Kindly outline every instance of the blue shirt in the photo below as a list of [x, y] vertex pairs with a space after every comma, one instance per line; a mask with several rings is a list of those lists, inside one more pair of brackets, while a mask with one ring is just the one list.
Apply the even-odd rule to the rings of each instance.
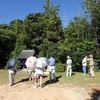
[[52, 57], [50, 57], [49, 62], [50, 60], [49, 66], [54, 66], [55, 64], [55, 59]]

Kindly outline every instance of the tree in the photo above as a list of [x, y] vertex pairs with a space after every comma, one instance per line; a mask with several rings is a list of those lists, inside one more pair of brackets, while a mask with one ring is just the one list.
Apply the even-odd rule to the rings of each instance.
[[10, 28], [15, 34], [16, 40], [15, 38], [16, 43], [15, 41], [15, 46], [12, 52], [11, 53], [12, 56], [18, 57], [18, 56], [23, 49], [26, 49], [25, 41], [26, 35], [24, 34], [23, 27], [23, 21], [18, 19], [19, 20], [14, 20], [10, 22], [9, 26]]
[[[46, 2], [43, 6], [44, 10], [45, 8], [43, 15], [44, 13], [44, 18], [42, 18], [46, 20], [44, 20], [45, 26], [44, 30], [45, 38], [43, 42], [45, 45], [45, 53], [44, 51], [43, 55], [48, 54], [47, 56], [49, 56], [50, 53], [48, 52], [52, 50], [52, 54], [54, 50], [55, 52], [54, 48], [54, 44], [56, 46], [59, 41], [62, 40], [63, 36], [62, 24], [59, 14], [58, 16], [59, 10], [59, 6], [54, 6], [50, 4], [52, 3], [51, 0], [46, 0]], [[42, 48], [42, 45], [39, 47]], [[47, 50], [49, 51], [46, 51]]]
[[66, 55], [68, 55], [72, 56], [73, 61], [74, 65], [74, 70], [80, 71], [81, 69], [81, 59], [83, 55], [88, 55], [92, 52], [94, 52], [93, 49], [94, 49], [95, 41], [93, 41], [89, 35], [89, 25], [88, 21], [84, 18], [79, 17], [75, 17], [74, 20], [75, 21], [71, 21], [68, 26], [64, 29], [64, 34], [65, 40], [64, 38], [63, 44], [60, 45], [60, 49], [61, 48], [65, 51]]
[[[37, 55], [40, 56], [47, 56], [49, 55], [45, 55], [48, 54], [47, 50], [49, 47], [49, 46], [53, 45], [62, 39], [63, 36], [62, 25], [60, 18], [58, 15], [58, 8], [54, 6], [52, 6], [51, 7], [50, 2], [45, 2], [47, 3], [43, 6], [45, 10], [43, 13], [41, 13], [29, 14], [24, 21], [24, 29], [27, 36], [27, 47], [30, 48], [35, 49]], [[47, 6], [48, 4], [48, 8]]]
[[1, 24], [0, 27], [0, 46], [3, 48], [0, 48], [0, 62], [1, 60], [0, 64], [0, 68], [2, 68], [3, 65], [3, 68], [6, 64], [6, 63], [10, 56], [11, 51], [15, 48], [14, 47], [16, 40], [15, 33], [11, 30], [10, 30], [8, 25], [6, 24]]
[[94, 53], [92, 54], [94, 54], [96, 59], [99, 59], [97, 60], [96, 61], [96, 62], [98, 66], [99, 70], [100, 69], [99, 64], [100, 66], [100, 59], [99, 61], [100, 57], [100, 0], [85, 0], [84, 3], [84, 7], [86, 8], [86, 12], [90, 14], [91, 23], [90, 24], [90, 33], [89, 33], [92, 38], [92, 40], [93, 38], [95, 42]]
[[93, 39], [94, 37], [94, 39], [96, 43], [96, 54], [100, 55], [100, 0], [85, 0], [84, 2], [84, 6], [85, 6], [87, 11], [85, 12], [90, 13], [91, 24], [90, 27], [90, 33], [88, 34], [90, 34]]

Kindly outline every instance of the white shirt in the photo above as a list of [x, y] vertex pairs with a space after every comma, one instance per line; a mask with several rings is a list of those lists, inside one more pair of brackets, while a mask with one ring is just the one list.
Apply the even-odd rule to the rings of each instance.
[[13, 70], [16, 70], [15, 66], [14, 68], [12, 68], [8, 70], [9, 74], [14, 74], [16, 72]]
[[69, 58], [66, 62], [68, 66], [71, 66], [72, 64], [72, 60], [70, 59]]
[[87, 59], [85, 58], [83, 58], [82, 63], [83, 66], [87, 66]]

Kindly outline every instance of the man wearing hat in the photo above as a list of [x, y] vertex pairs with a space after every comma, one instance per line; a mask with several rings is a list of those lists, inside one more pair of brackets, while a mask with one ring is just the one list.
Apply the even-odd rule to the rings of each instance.
[[95, 76], [94, 73], [94, 64], [93, 55], [91, 54], [90, 53], [89, 57], [88, 61], [89, 60], [90, 72], [90, 77], [94, 77]]
[[70, 56], [65, 57], [67, 58], [66, 63], [66, 74], [67, 78], [69, 74], [71, 77], [72, 73], [72, 60]]

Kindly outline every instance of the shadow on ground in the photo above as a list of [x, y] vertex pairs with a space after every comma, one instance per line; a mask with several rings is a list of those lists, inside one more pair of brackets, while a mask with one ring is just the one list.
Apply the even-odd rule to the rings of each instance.
[[43, 84], [43, 88], [44, 87], [49, 84], [57, 83], [59, 80], [59, 78], [63, 77], [60, 75], [56, 77], [56, 81], [52, 80], [53, 81], [48, 80]]
[[[92, 90], [93, 92], [89, 94], [91, 96], [91, 99], [90, 100], [100, 100], [100, 97], [99, 97], [100, 96], [100, 88], [98, 89], [98, 88], [92, 88]], [[99, 98], [99, 99], [98, 99]]]
[[[44, 87], [49, 84], [57, 83], [59, 80], [59, 78], [63, 77], [60, 75], [56, 77], [56, 81], [52, 80], [52, 81], [47, 80], [47, 81], [44, 82], [46, 83], [43, 83], [43, 87]], [[25, 82], [29, 81], [29, 78], [24, 78], [26, 79], [21, 79], [21, 80], [13, 84], [19, 84], [17, 83]], [[49, 77], [47, 76], [43, 76], [43, 78]]]
[[15, 84], [23, 82], [29, 81], [29, 78], [24, 78], [26, 79], [21, 79], [21, 80], [13, 84]]

